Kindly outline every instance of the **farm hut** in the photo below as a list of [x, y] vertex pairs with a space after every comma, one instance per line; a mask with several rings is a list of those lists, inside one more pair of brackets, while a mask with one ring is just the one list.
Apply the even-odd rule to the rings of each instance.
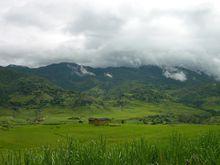
[[90, 125], [91, 124], [98, 126], [107, 125], [110, 123], [111, 119], [107, 118], [89, 118], [88, 120]]

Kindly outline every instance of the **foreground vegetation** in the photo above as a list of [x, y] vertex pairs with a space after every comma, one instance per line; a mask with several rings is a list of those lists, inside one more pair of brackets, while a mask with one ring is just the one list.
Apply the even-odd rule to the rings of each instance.
[[111, 164], [119, 165], [150, 164], [177, 165], [197, 165], [201, 164], [208, 165], [218, 165], [220, 162], [220, 147], [219, 134], [210, 131], [193, 139], [188, 138], [178, 133], [173, 133], [169, 138], [165, 146], [161, 146], [157, 143], [151, 144], [144, 138], [127, 142], [120, 144], [108, 144], [106, 139], [100, 138], [99, 140], [91, 141], [84, 143], [71, 139], [70, 139], [65, 143], [60, 143], [57, 147], [45, 146], [33, 149], [13, 151], [7, 150], [0, 151], [0, 161], [2, 165], [6, 165], [11, 164], [15, 165], [19, 164], [36, 165], [43, 164], [47, 165], [50, 164], [56, 165], [70, 164], [81, 164], [86, 165], [90, 164], [103, 165], [113, 165]]

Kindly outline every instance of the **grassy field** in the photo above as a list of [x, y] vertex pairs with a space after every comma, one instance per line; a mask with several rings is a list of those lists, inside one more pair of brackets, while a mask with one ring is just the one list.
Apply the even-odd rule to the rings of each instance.
[[202, 134], [211, 130], [216, 132], [220, 132], [220, 126], [214, 125], [155, 125], [133, 124], [127, 124], [116, 127], [104, 126], [93, 126], [86, 124], [63, 124], [59, 125], [31, 125], [17, 126], [8, 130], [0, 130], [0, 148], [2, 149], [9, 148], [14, 149], [35, 147], [48, 144], [55, 145], [59, 141], [64, 141], [70, 137], [84, 141], [94, 140], [100, 137], [105, 137], [108, 142], [113, 143], [122, 143], [130, 140], [139, 138], [143, 137], [150, 142], [156, 142], [162, 144], [160, 145], [166, 144], [168, 140], [172, 133], [177, 132], [182, 134], [187, 137], [192, 138], [196, 137]]
[[[198, 134], [206, 132], [210, 130], [220, 131], [219, 126], [215, 125], [174, 125], [145, 125], [137, 120], [131, 122], [135, 119], [142, 118], [149, 115], [162, 114], [166, 114], [171, 113], [175, 115], [182, 114], [199, 114], [204, 112], [200, 110], [175, 103], [147, 104], [137, 101], [136, 101], [129, 104], [128, 106], [121, 108], [110, 106], [108, 108], [104, 109], [97, 107], [83, 107], [75, 109], [59, 107], [51, 107], [43, 109], [40, 113], [40, 117], [44, 119], [38, 124], [30, 123], [36, 116], [36, 110], [30, 109], [24, 109], [17, 111], [6, 109], [0, 109], [0, 122], [6, 123], [7, 128], [1, 127], [0, 125], [0, 148], [21, 148], [38, 146], [46, 144], [56, 144], [58, 140], [65, 140], [68, 136], [83, 140], [97, 139], [98, 137], [102, 136], [106, 137], [108, 141], [119, 143], [136, 138], [144, 137], [150, 141], [161, 141], [162, 145], [168, 138], [172, 132], [179, 132], [191, 137], [196, 137]], [[108, 117], [116, 121], [124, 120], [131, 121], [116, 127], [105, 126], [98, 127], [87, 125], [89, 117]], [[83, 121], [83, 125], [78, 123], [79, 120]], [[71, 118], [77, 118], [76, 120]]]
[[60, 125], [59, 127], [53, 126], [37, 125], [39, 126], [22, 126], [6, 132], [1, 132], [0, 144], [4, 145], [0, 151], [0, 163], [3, 165], [20, 165], [22, 164], [27, 165], [52, 164], [56, 165], [69, 164], [69, 165], [74, 164], [85, 165], [89, 164], [100, 165], [118, 165], [125, 164], [129, 165], [138, 164], [153, 164], [176, 165], [196, 165], [200, 164], [209, 165], [218, 165], [220, 162], [220, 141], [219, 126], [178, 125], [166, 126], [163, 125], [151, 126], [132, 124], [127, 124], [120, 127], [113, 127], [103, 126], [97, 127], [84, 124], [82, 125]]
[[[64, 164], [113, 164], [135, 164], [155, 164], [156, 162], [160, 164], [186, 164], [186, 160], [192, 162], [191, 164], [202, 164], [201, 161], [211, 165], [219, 163], [220, 149], [219, 143], [220, 131], [220, 125], [179, 124], [153, 125], [144, 124], [138, 120], [150, 115], [165, 114], [171, 114], [175, 115], [184, 114], [190, 115], [197, 114], [206, 114], [204, 111], [175, 103], [147, 104], [140, 102], [133, 102], [127, 106], [122, 108], [110, 106], [105, 109], [93, 106], [75, 109], [59, 107], [48, 107], [39, 112], [34, 109], [24, 109], [16, 111], [5, 109], [0, 109], [0, 164]], [[107, 126], [95, 126], [87, 124], [90, 117], [107, 117], [115, 121], [127, 120], [125, 124], [114, 124]], [[43, 120], [39, 123], [29, 122], [34, 120], [39, 115]], [[78, 121], [82, 121], [81, 125]], [[174, 134], [176, 138], [172, 138]]]
[[[199, 114], [206, 113], [204, 111], [190, 107], [180, 104], [168, 102], [167, 103], [155, 104], [146, 103], [135, 101], [130, 103], [125, 107], [121, 108], [110, 105], [106, 108], [93, 106], [76, 108], [52, 107], [44, 108], [40, 114], [44, 120], [42, 123], [46, 124], [65, 123], [70, 123], [74, 122], [68, 119], [71, 117], [78, 118], [87, 123], [89, 117], [106, 117], [110, 118], [114, 120], [128, 120], [138, 118], [142, 118], [150, 115], [161, 114], [172, 114], [176, 115], [181, 114]], [[26, 124], [28, 120], [33, 120], [36, 115], [36, 109], [24, 109], [16, 111], [11, 110], [7, 109], [0, 109], [0, 121], [6, 121], [14, 123], [22, 124]]]

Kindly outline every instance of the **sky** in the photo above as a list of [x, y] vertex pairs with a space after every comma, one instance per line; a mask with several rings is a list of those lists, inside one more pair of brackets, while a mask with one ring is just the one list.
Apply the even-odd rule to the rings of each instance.
[[132, 0], [29, 0], [0, 0], [0, 65], [5, 66], [9, 64], [23, 65], [31, 67], [37, 67], [60, 62], [73, 62], [96, 67], [119, 66], [132, 66], [136, 67], [141, 65], [176, 66], [180, 66], [192, 69], [203, 71], [220, 79], [220, 0], [214, 0]]

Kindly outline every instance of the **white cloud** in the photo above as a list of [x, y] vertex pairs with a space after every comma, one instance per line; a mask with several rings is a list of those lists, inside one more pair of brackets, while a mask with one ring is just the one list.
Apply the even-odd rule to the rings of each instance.
[[169, 72], [171, 71], [165, 71], [164, 74], [165, 77], [168, 78], [183, 82], [187, 80], [187, 77], [183, 71], [177, 71], [171, 72], [173, 71]]
[[113, 78], [113, 75], [109, 73], [107, 73], [104, 74], [106, 77]]
[[[147, 1], [139, 0], [120, 0], [116, 1], [100, 0], [65, 0], [61, 1], [57, 0], [9, 0], [0, 2], [0, 65], [6, 65], [11, 63], [32, 66], [36, 66], [43, 65], [55, 62], [70, 61], [93, 66], [119, 66], [123, 65], [136, 66], [147, 64], [166, 65], [171, 66], [180, 65], [188, 68], [199, 69], [220, 78], [220, 2], [217, 0], [203, 0], [197, 1], [187, 0], [183, 1], [169, 0], [164, 1], [162, 0]], [[181, 80], [181, 73], [173, 76]]]

